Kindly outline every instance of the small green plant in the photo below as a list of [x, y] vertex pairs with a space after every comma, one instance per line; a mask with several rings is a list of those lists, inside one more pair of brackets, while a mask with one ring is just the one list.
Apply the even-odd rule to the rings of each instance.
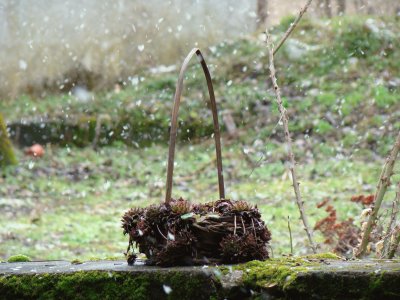
[[325, 92], [323, 93], [322, 93], [316, 97], [318, 102], [319, 103], [327, 107], [331, 107], [331, 106], [335, 105], [337, 98], [336, 94], [335, 94], [332, 92]]
[[314, 127], [316, 132], [322, 135], [328, 134], [329, 133], [334, 129], [332, 125], [326, 121], [320, 119]]
[[375, 102], [378, 108], [385, 108], [395, 104], [399, 101], [399, 95], [395, 93], [390, 92], [389, 89], [384, 86], [380, 85], [374, 88], [374, 96]]

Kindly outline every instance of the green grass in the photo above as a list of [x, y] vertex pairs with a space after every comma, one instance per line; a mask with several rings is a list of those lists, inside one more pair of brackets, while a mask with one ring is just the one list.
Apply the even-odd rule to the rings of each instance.
[[[6, 169], [0, 189], [0, 196], [3, 215], [0, 221], [0, 258], [5, 259], [14, 254], [23, 253], [34, 259], [88, 259], [92, 257], [121, 257], [127, 245], [127, 237], [123, 237], [119, 219], [124, 211], [133, 206], [145, 206], [162, 201], [164, 195], [165, 165], [167, 148], [159, 146], [143, 149], [135, 149], [121, 146], [103, 148], [97, 153], [90, 149], [64, 148], [47, 149], [46, 159], [32, 161], [22, 156], [19, 169]], [[234, 199], [245, 199], [258, 206], [273, 235], [272, 244], [275, 256], [289, 252], [289, 241], [287, 227], [287, 216], [291, 218], [296, 253], [305, 253], [307, 244], [293, 199], [293, 193], [286, 169], [278, 156], [271, 155], [261, 166], [254, 169], [246, 163], [240, 145], [230, 142], [224, 152], [224, 161], [227, 197]], [[361, 206], [348, 201], [353, 194], [372, 193], [380, 171], [382, 160], [374, 160], [356, 154], [350, 159], [328, 158], [309, 161], [301, 158], [299, 166], [301, 186], [311, 224], [325, 216], [325, 212], [316, 208], [316, 204], [327, 197], [331, 197], [341, 219], [358, 216]], [[176, 198], [181, 196], [194, 202], [215, 200], [218, 194], [215, 170], [211, 162], [214, 154], [212, 144], [208, 142], [195, 146], [178, 146], [173, 194]], [[258, 152], [250, 152], [249, 158], [255, 162], [259, 159]], [[283, 146], [278, 146], [274, 153], [284, 153]], [[248, 145], [251, 150], [262, 150], [253, 147]], [[323, 238], [317, 235], [317, 240], [321, 242]]]

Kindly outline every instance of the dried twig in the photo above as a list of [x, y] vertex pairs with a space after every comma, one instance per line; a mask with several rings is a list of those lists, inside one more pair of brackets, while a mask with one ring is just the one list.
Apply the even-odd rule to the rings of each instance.
[[242, 217], [241, 216], [241, 220], [243, 231], [243, 233], [246, 234], [246, 228]]
[[388, 254], [388, 258], [391, 259], [393, 258], [396, 251], [399, 245], [400, 241], [400, 226], [397, 226], [394, 231], [394, 232], [392, 236], [391, 244], [390, 245], [390, 249]]
[[391, 238], [389, 242], [386, 244], [388, 244], [387, 249], [387, 258], [391, 259], [392, 258], [393, 258], [396, 251], [398, 247], [400, 240], [400, 228], [399, 226], [392, 228], [394, 229], [391, 228], [395, 221], [396, 216], [398, 212], [398, 209], [400, 201], [400, 181], [397, 186], [396, 196], [393, 204], [393, 208], [390, 223], [391, 234]]
[[289, 233], [290, 243], [291, 254], [293, 255], [293, 244], [292, 233], [290, 223], [290, 218], [288, 215], [287, 219], [288, 229]]
[[394, 230], [394, 226], [396, 222], [396, 218], [399, 210], [400, 196], [400, 181], [397, 186], [397, 190], [396, 192], [395, 199], [393, 200], [391, 212], [390, 220], [387, 227], [386, 233], [383, 239], [383, 248], [381, 258], [386, 258], [388, 255], [390, 248], [390, 241]]
[[236, 215], [234, 215], [234, 235], [236, 235], [237, 224]]
[[273, 53], [275, 55], [280, 48], [284, 43], [295, 28], [307, 10], [311, 4], [312, 0], [308, 0], [305, 6], [300, 10], [299, 14], [295, 20], [290, 26], [281, 39], [277, 44]]
[[296, 164], [294, 156], [292, 149], [292, 142], [288, 127], [288, 117], [287, 112], [283, 105], [281, 97], [281, 92], [279, 87], [277, 83], [276, 74], [274, 63], [274, 48], [271, 41], [269, 34], [267, 32], [267, 46], [269, 50], [269, 54], [270, 66], [269, 64], [270, 75], [275, 93], [279, 111], [281, 116], [284, 128], [286, 142], [287, 144], [288, 157], [290, 162], [289, 168], [292, 176], [293, 186], [295, 194], [296, 202], [300, 212], [300, 216], [302, 220], [309, 242], [313, 252], [316, 253], [316, 247], [312, 236], [312, 232], [308, 224], [307, 216], [306, 216], [304, 208], [304, 203], [302, 199], [299, 187], [299, 183], [297, 179]]
[[158, 230], [158, 231], [162, 237], [166, 240], [168, 240], [168, 238], [163, 234], [158, 225], [156, 225], [156, 226]]
[[105, 121], [110, 121], [111, 119], [109, 115], [105, 114], [101, 114], [96, 118], [95, 134], [94, 138], [92, 142], [92, 146], [93, 150], [97, 150], [100, 138], [102, 126], [104, 125]]
[[355, 254], [355, 257], [359, 258], [365, 255], [368, 243], [370, 239], [370, 235], [375, 224], [381, 204], [388, 187], [390, 186], [390, 179], [393, 173], [393, 170], [397, 156], [400, 150], [400, 131], [395, 143], [385, 164], [377, 186], [377, 189], [375, 195], [375, 201], [373, 209], [371, 214], [368, 219], [367, 224], [363, 233], [362, 239]]

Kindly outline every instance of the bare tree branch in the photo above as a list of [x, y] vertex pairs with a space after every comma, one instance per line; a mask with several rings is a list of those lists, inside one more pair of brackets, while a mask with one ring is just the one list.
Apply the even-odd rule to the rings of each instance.
[[385, 164], [377, 186], [377, 189], [375, 195], [375, 200], [373, 209], [371, 214], [368, 219], [367, 224], [363, 233], [362, 239], [355, 253], [355, 257], [359, 258], [365, 256], [368, 243], [369, 243], [370, 237], [372, 230], [375, 225], [379, 210], [383, 199], [388, 187], [390, 186], [390, 179], [393, 173], [393, 169], [396, 161], [397, 156], [400, 150], [400, 131], [395, 143]]
[[281, 39], [277, 44], [273, 53], [275, 55], [277, 52], [287, 39], [295, 28], [305, 13], [311, 4], [312, 2], [312, 0], [308, 0], [305, 6], [300, 10], [299, 14], [295, 20], [290, 26]]
[[299, 183], [297, 179], [296, 164], [294, 156], [292, 149], [292, 142], [288, 126], [288, 117], [287, 112], [283, 105], [281, 97], [281, 92], [279, 87], [277, 83], [276, 74], [274, 63], [274, 48], [271, 42], [271, 38], [267, 32], [267, 46], [269, 50], [269, 56], [270, 66], [269, 64], [270, 75], [276, 96], [276, 100], [283, 124], [287, 146], [288, 156], [290, 163], [289, 168], [292, 176], [293, 186], [295, 194], [296, 202], [300, 212], [300, 216], [302, 220], [309, 242], [313, 252], [316, 253], [316, 246], [313, 240], [312, 233], [309, 226], [302, 199], [299, 187]]

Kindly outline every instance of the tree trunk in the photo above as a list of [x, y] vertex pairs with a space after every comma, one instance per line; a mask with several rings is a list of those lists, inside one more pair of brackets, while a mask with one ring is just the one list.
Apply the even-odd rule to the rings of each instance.
[[257, 29], [265, 29], [267, 17], [268, 16], [267, 7], [267, 0], [257, 0]]
[[346, 0], [338, 0], [338, 13], [339, 15], [343, 15], [345, 14], [346, 6]]
[[355, 0], [354, 2], [356, 11], [359, 13], [370, 14], [374, 14], [375, 11], [374, 8], [368, 1], [364, 0]]
[[330, 18], [332, 17], [331, 1], [329, 0], [318, 0], [317, 5], [317, 9], [319, 16], [324, 17], [324, 16]]
[[360, 13], [360, 9], [361, 11], [364, 7], [365, 9], [365, 0], [355, 0], [354, 2], [355, 8], [358, 13]]
[[331, 1], [332, 0], [325, 0], [324, 3], [324, 9], [326, 17], [331, 18], [332, 16]]
[[9, 140], [7, 131], [5, 123], [2, 115], [0, 113], [0, 167], [3, 167], [9, 165], [13, 165], [17, 164], [17, 160], [14, 153], [10, 140]]

